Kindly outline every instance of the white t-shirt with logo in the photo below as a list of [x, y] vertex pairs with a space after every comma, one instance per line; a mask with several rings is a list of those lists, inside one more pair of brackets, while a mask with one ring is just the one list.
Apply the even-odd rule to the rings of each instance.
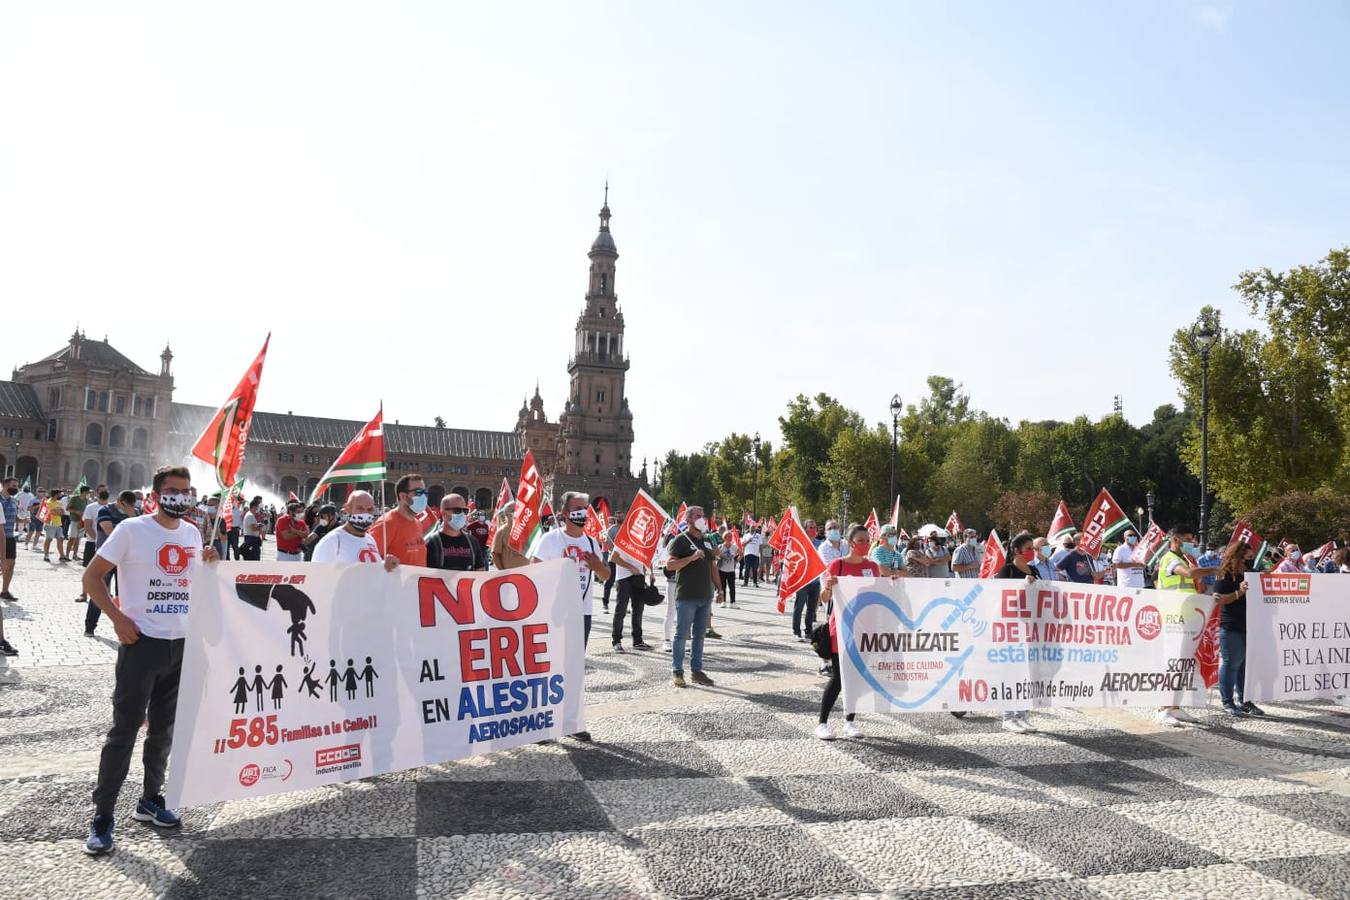
[[744, 556], [758, 556], [761, 544], [761, 536], [757, 534], [749, 534], [744, 537], [742, 543]]
[[592, 615], [593, 604], [590, 589], [594, 573], [590, 569], [585, 559], [585, 553], [598, 553], [598, 546], [590, 537], [584, 534], [575, 538], [570, 537], [563, 528], [557, 528], [543, 535], [534, 553], [534, 558], [544, 561], [565, 558], [574, 560], [577, 569], [579, 592], [579, 598], [582, 602], [584, 615]]
[[1112, 559], [1117, 565], [1116, 572], [1116, 584], [1120, 587], [1141, 588], [1145, 587], [1145, 574], [1143, 568], [1119, 568], [1120, 563], [1134, 563], [1134, 553], [1136, 548], [1127, 544], [1122, 544], [1115, 549]]
[[192, 579], [202, 552], [201, 534], [196, 528], [181, 520], [176, 528], [164, 528], [151, 516], [138, 516], [121, 521], [95, 554], [117, 567], [121, 610], [135, 623], [141, 634], [151, 638], [176, 639], [185, 637], [185, 624], [190, 605]]
[[259, 537], [261, 534], [261, 526], [258, 518], [251, 510], [244, 515], [242, 531], [244, 536]]
[[357, 536], [350, 533], [344, 526], [327, 533], [319, 540], [312, 554], [312, 562], [378, 562], [382, 560], [377, 542], [368, 533]]

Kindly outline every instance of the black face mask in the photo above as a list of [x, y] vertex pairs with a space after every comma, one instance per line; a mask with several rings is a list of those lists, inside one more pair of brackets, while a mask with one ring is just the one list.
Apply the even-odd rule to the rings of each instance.
[[19, 492], [19, 488], [15, 487], [11, 487], [7, 489], [8, 495], [12, 496], [16, 496]]

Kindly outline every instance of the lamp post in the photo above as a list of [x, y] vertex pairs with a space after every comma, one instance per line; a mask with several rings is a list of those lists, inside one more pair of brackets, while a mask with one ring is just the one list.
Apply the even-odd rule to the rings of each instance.
[[753, 453], [752, 458], [752, 518], [758, 521], [757, 504], [757, 466], [761, 443], [761, 438], [759, 432], [755, 432], [752, 442]]
[[896, 497], [895, 476], [898, 442], [898, 420], [903, 408], [901, 397], [898, 393], [892, 396], [889, 408], [892, 416], [892, 443], [890, 463], [890, 479], [888, 500], [893, 503]]
[[1201, 429], [1202, 435], [1200, 484], [1201, 492], [1199, 514], [1199, 540], [1201, 548], [1207, 547], [1208, 490], [1207, 473], [1208, 411], [1209, 400], [1208, 389], [1208, 375], [1210, 350], [1217, 336], [1206, 314], [1192, 332], [1193, 342], [1200, 352], [1202, 372], [1201, 397]]
[[840, 525], [841, 532], [847, 528], [849, 503], [852, 495], [848, 489], [844, 489], [842, 493], [842, 511]]
[[17, 440], [14, 444], [14, 456], [10, 473], [11, 476], [17, 478], [17, 466], [20, 450], [20, 444]]
[[1155, 496], [1154, 492], [1151, 490], [1147, 492], [1146, 497], [1147, 509], [1149, 522], [1151, 525], [1154, 517]]

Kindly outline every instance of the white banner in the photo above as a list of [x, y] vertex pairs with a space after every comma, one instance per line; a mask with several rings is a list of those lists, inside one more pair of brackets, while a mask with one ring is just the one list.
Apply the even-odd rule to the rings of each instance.
[[392, 574], [373, 564], [221, 563], [200, 566], [193, 585], [167, 797], [170, 806], [195, 805], [297, 790], [510, 748], [583, 730], [583, 610], [575, 595], [575, 563], [561, 560], [502, 572], [460, 573], [399, 566]]
[[1350, 695], [1350, 577], [1337, 574], [1311, 574], [1248, 573], [1246, 602], [1247, 637], [1244, 699], [1252, 700], [1312, 699]]
[[952, 710], [1018, 710], [1044, 707], [1203, 704], [1207, 687], [1217, 683], [1217, 616], [1211, 596], [1060, 582], [900, 578], [841, 578], [834, 593], [845, 710], [852, 712], [906, 712]]

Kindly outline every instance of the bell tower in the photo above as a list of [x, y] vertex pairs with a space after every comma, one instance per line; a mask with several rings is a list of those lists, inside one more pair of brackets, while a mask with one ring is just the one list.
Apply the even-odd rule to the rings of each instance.
[[570, 389], [560, 422], [558, 459], [554, 471], [565, 488], [610, 495], [612, 507], [626, 506], [638, 481], [631, 475], [632, 417], [625, 392], [625, 377], [630, 362], [624, 351], [624, 321], [616, 293], [617, 248], [610, 230], [611, 215], [606, 182], [605, 199], [599, 213], [600, 227], [587, 255], [590, 261], [584, 309], [577, 320], [573, 356], [569, 361]]

